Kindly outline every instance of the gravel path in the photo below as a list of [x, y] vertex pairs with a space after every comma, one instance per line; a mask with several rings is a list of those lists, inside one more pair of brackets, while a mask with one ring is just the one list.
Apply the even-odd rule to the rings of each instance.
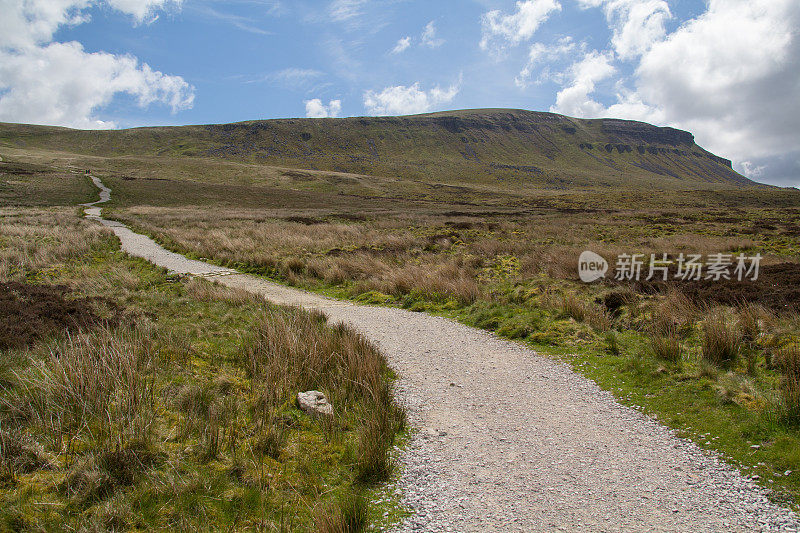
[[617, 403], [613, 396], [573, 371], [516, 344], [446, 319], [396, 309], [359, 306], [318, 296], [170, 253], [148, 238], [134, 233], [118, 223], [103, 220], [93, 203], [86, 215], [110, 227], [120, 239], [125, 251], [177, 272], [216, 278], [220, 283], [258, 293], [277, 303], [320, 309], [333, 320], [348, 323], [378, 344], [400, 377], [397, 398], [407, 406], [415, 433], [410, 444], [399, 453], [403, 472], [396, 488], [416, 514], [400, 525], [400, 531], [695, 531], [800, 531], [800, 523], [793, 512], [769, 502], [763, 489], [711, 454], [703, 451], [645, 415]]

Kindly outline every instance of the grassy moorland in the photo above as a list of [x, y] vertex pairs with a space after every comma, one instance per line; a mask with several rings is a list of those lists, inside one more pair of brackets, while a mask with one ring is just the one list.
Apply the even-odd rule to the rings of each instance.
[[[123, 192], [112, 214], [174, 249], [294, 285], [364, 302], [443, 314], [517, 340], [572, 365], [629, 404], [639, 406], [709, 449], [716, 449], [776, 490], [776, 498], [794, 502], [800, 491], [800, 427], [798, 387], [800, 264], [800, 193], [780, 190], [591, 193], [507, 195], [507, 205], [482, 204], [478, 195], [464, 194], [460, 205], [447, 196], [418, 203], [414, 199], [356, 198], [350, 210], [344, 203], [349, 197], [337, 195], [318, 209], [305, 204], [293, 211], [284, 196], [279, 207], [227, 206], [223, 198], [212, 211], [205, 205], [124, 205], [127, 198], [147, 194], [132, 181], [116, 181]], [[689, 254], [740, 253], [764, 256], [759, 281], [619, 282], [611, 279], [588, 286], [577, 280], [577, 256], [588, 248], [612, 260], [620, 253]]]
[[[442, 314], [519, 341], [550, 357], [565, 361], [628, 404], [639, 407], [709, 449], [717, 450], [775, 490], [774, 498], [796, 503], [800, 493], [800, 308], [800, 192], [752, 185], [715, 167], [710, 181], [701, 182], [703, 168], [663, 152], [612, 147], [604, 153], [570, 141], [578, 133], [589, 139], [608, 134], [601, 123], [588, 124], [577, 133], [552, 132], [528, 153], [487, 127], [486, 151], [505, 166], [504, 173], [490, 174], [492, 160], [468, 158], [445, 171], [428, 166], [427, 173], [379, 171], [378, 157], [362, 168], [355, 163], [330, 169], [324, 157], [276, 158], [274, 162], [304, 169], [267, 166], [256, 160], [260, 136], [244, 142], [249, 131], [289, 128], [285, 123], [239, 125], [228, 130], [231, 146], [247, 146], [245, 152], [217, 151], [217, 145], [187, 154], [174, 150], [178, 144], [197, 141], [197, 132], [157, 130], [128, 132], [129, 148], [112, 133], [95, 138], [87, 133], [34, 131], [9, 143], [0, 138], [0, 154], [18, 164], [91, 169], [115, 191], [108, 213], [177, 251], [298, 286], [364, 302]], [[758, 281], [624, 282], [608, 279], [587, 286], [577, 279], [577, 259], [582, 250], [594, 250], [613, 262], [617, 254], [742, 254], [764, 256]], [[567, 182], [540, 179], [521, 160], [537, 161], [538, 168], [569, 174]], [[454, 132], [434, 134], [451, 156]], [[396, 150], [389, 159], [396, 165], [404, 152]], [[600, 162], [600, 166], [585, 165], [585, 156]], [[436, 139], [425, 145], [433, 158]]]
[[[0, 530], [62, 531], [67, 530], [159, 530], [356, 531], [391, 520], [399, 508], [369, 505], [371, 493], [391, 474], [389, 452], [404, 416], [391, 400], [391, 376], [382, 355], [368, 341], [343, 326], [329, 326], [322, 315], [268, 305], [263, 300], [201, 280], [171, 280], [164, 271], [120, 254], [116, 239], [108, 231], [81, 219], [76, 207], [58, 207], [62, 202], [85, 201], [94, 195], [83, 177], [28, 167], [4, 182], [0, 221]], [[298, 390], [324, 390], [335, 407], [333, 418], [315, 418], [299, 410], [293, 401]], [[45, 186], [62, 179], [76, 187]], [[40, 206], [20, 207], [18, 199]]]

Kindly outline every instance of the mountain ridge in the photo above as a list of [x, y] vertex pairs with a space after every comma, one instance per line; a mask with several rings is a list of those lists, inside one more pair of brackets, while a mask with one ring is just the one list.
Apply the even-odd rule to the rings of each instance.
[[505, 183], [550, 189], [621, 186], [656, 188], [761, 187], [733, 170], [731, 162], [698, 146], [691, 132], [620, 119], [579, 119], [553, 113], [510, 109], [472, 109], [393, 117], [303, 118], [255, 120], [224, 124], [145, 127], [117, 130], [76, 130], [58, 127], [11, 124], [0, 124], [0, 142], [10, 146], [55, 149], [89, 155], [120, 156], [202, 157], [300, 169], [319, 170], [447, 182], [482, 182]]

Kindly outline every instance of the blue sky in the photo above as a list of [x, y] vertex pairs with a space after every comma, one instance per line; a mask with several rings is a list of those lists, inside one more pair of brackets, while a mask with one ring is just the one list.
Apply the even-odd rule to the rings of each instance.
[[83, 128], [210, 123], [286, 117], [403, 114], [459, 108], [504, 107], [551, 111], [587, 118], [611, 116], [680, 127], [694, 132], [700, 144], [736, 162], [737, 169], [758, 180], [785, 185], [800, 185], [800, 101], [800, 38], [800, 2], [787, 0], [263, 0], [0, 0], [0, 11], [11, 15], [0, 21], [0, 120], [64, 125]]
[[[177, 8], [168, 5], [154, 22], [134, 25], [130, 16], [100, 4], [87, 10], [92, 22], [59, 29], [54, 38], [58, 41], [79, 41], [87, 51], [134, 55], [157, 71], [181, 76], [196, 89], [193, 107], [175, 114], [166, 106], [155, 105], [142, 108], [120, 94], [111, 105], [97, 111], [96, 116], [122, 126], [222, 122], [263, 118], [298, 117], [306, 116], [305, 100], [342, 101], [341, 116], [370, 115], [363, 102], [364, 91], [419, 84], [422, 89], [457, 85], [461, 88], [453, 100], [431, 107], [435, 110], [459, 108], [510, 107], [549, 111], [558, 87], [553, 81], [536, 87], [520, 88], [513, 83], [528, 55], [527, 46], [514, 46], [499, 58], [481, 49], [482, 16], [493, 9], [513, 11], [514, 1], [441, 1], [419, 0], [351, 3], [353, 9], [333, 17], [334, 2], [247, 0], [222, 2], [186, 0]], [[582, 9], [577, 2], [569, 2], [537, 32], [536, 41], [551, 42], [565, 35], [579, 35], [595, 48], [604, 49], [612, 34], [600, 9]], [[432, 21], [438, 43], [422, 44], [421, 35]], [[410, 45], [404, 52], [391, 54], [399, 40], [410, 36]], [[702, 9], [702, 1], [680, 2], [688, 12], [688, 3]], [[566, 68], [569, 58], [564, 57], [561, 66]]]

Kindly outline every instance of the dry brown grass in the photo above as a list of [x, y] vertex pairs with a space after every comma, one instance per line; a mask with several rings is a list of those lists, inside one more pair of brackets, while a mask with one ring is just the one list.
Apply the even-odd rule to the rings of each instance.
[[651, 320], [645, 329], [658, 336], [671, 337], [676, 337], [689, 332], [695, 323], [702, 315], [701, 310], [688, 298], [681, 292], [674, 290], [670, 290], [653, 305], [651, 313]]
[[2, 397], [2, 405], [11, 418], [37, 428], [49, 435], [55, 449], [71, 447], [75, 438], [88, 439], [92, 442], [105, 443], [121, 446], [130, 440], [146, 441], [154, 415], [154, 347], [147, 332], [127, 329], [112, 330], [101, 328], [89, 333], [74, 334], [58, 342], [41, 354], [34, 354], [24, 371], [18, 374], [9, 394]]
[[733, 366], [742, 352], [743, 346], [742, 334], [736, 321], [722, 309], [718, 309], [709, 312], [703, 323], [702, 356], [708, 362], [724, 368], [729, 368]]
[[792, 420], [796, 422], [800, 422], [800, 345], [793, 344], [782, 349], [777, 355], [776, 360], [782, 373], [781, 390], [787, 415]]
[[663, 337], [665, 336], [653, 336], [651, 339], [651, 347], [656, 357], [669, 362], [675, 363], [681, 360], [683, 350], [680, 341], [677, 337], [673, 336]]
[[559, 308], [562, 314], [572, 318], [580, 322], [584, 322], [599, 331], [604, 332], [610, 330], [613, 326], [613, 320], [606, 311], [596, 304], [587, 301], [573, 294], [564, 294], [557, 300]]
[[[217, 209], [212, 214], [207, 209], [138, 207], [116, 212], [120, 218], [150, 233], [175, 249], [249, 268], [293, 283], [316, 282], [350, 287], [350, 293], [376, 291], [400, 298], [414, 292], [431, 299], [452, 298], [466, 305], [492, 293], [491, 285], [499, 281], [523, 282], [544, 278], [575, 281], [577, 277], [577, 259], [583, 250], [592, 250], [607, 258], [613, 267], [615, 257], [622, 253], [656, 254], [681, 252], [707, 254], [754, 247], [754, 242], [745, 237], [697, 235], [696, 229], [706, 233], [708, 224], [687, 212], [688, 221], [675, 214], [665, 218], [674, 220], [663, 236], [654, 236], [649, 221], [663, 216], [653, 210], [620, 214], [577, 209], [557, 212], [545, 210], [530, 217], [445, 215], [428, 206], [361, 219], [357, 216], [338, 218], [322, 208], [315, 210], [293, 210]], [[681, 302], [665, 316], [674, 323], [656, 325], [662, 335], [686, 323], [677, 315], [690, 307]], [[505, 258], [514, 258], [519, 267], [513, 272], [499, 273], [492, 269]]]
[[88, 256], [108, 234], [108, 230], [98, 225], [92, 225], [77, 217], [75, 208], [30, 208], [25, 210], [6, 208], [0, 208], [0, 280], [21, 280], [27, 276], [46, 269], [53, 269], [66, 262]]
[[246, 304], [263, 302], [263, 298], [259, 296], [239, 288], [232, 288], [226, 287], [214, 282], [200, 278], [194, 278], [185, 283], [186, 295], [198, 301], [210, 302], [222, 300], [242, 305]]
[[738, 309], [737, 316], [739, 325], [741, 329], [743, 341], [752, 345], [757, 342], [773, 320], [773, 315], [769, 310], [758, 304], [745, 304]]

